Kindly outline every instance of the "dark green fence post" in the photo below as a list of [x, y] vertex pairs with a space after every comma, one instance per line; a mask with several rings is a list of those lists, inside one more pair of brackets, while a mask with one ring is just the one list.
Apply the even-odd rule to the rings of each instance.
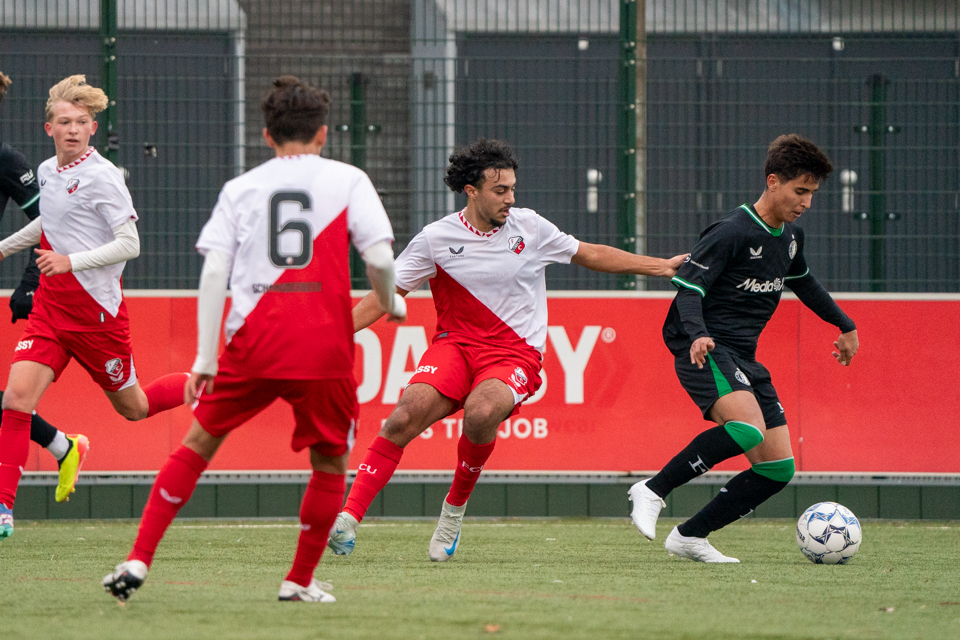
[[871, 112], [869, 130], [870, 149], [869, 154], [870, 178], [869, 212], [870, 222], [870, 290], [874, 292], [885, 291], [885, 254], [886, 208], [885, 175], [886, 170], [885, 145], [885, 137], [888, 132], [886, 122], [886, 104], [888, 79], [880, 74], [872, 76], [869, 81], [871, 89]]
[[[617, 172], [618, 176], [617, 195], [617, 237], [616, 246], [630, 252], [635, 252], [637, 241], [636, 235], [637, 227], [636, 213], [637, 209], [637, 98], [638, 1], [634, 0], [621, 0], [620, 11], [620, 65], [618, 77], [619, 102], [617, 119], [618, 157]], [[637, 285], [636, 276], [617, 276], [617, 289], [635, 289]]]
[[366, 121], [366, 106], [364, 92], [364, 81], [362, 73], [353, 73], [350, 80], [351, 92], [350, 112], [351, 164], [365, 171], [366, 155], [366, 136], [367, 132]]
[[117, 71], [117, 0], [100, 0], [100, 40], [101, 62], [100, 85], [109, 98], [108, 107], [100, 117], [100, 125], [105, 128], [106, 144], [101, 147], [102, 155], [116, 165], [119, 146], [119, 137], [117, 123], [117, 88], [118, 84]]

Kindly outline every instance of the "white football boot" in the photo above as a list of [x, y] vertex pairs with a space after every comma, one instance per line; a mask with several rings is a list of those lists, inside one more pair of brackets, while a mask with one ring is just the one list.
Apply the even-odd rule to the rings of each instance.
[[458, 547], [463, 518], [466, 508], [466, 503], [461, 506], [452, 506], [444, 499], [441, 513], [438, 524], [429, 544], [429, 555], [431, 560], [435, 562], [443, 562], [449, 560], [454, 554]]
[[284, 580], [281, 584], [278, 597], [278, 601], [299, 601], [308, 602], [331, 603], [336, 602], [336, 598], [331, 594], [326, 591], [332, 589], [332, 584], [325, 582], [321, 582], [313, 578], [311, 584], [305, 587], [291, 581]]
[[629, 500], [633, 502], [631, 514], [631, 520], [641, 534], [651, 540], [656, 538], [656, 523], [660, 512], [666, 505], [663, 499], [646, 486], [649, 479], [633, 484], [628, 492]]
[[677, 556], [700, 562], [711, 563], [740, 563], [738, 559], [725, 556], [713, 547], [706, 538], [684, 536], [679, 533], [678, 528], [674, 527], [664, 543], [669, 556]]
[[126, 601], [132, 593], [142, 586], [148, 572], [148, 567], [140, 560], [128, 560], [116, 566], [114, 572], [107, 575], [102, 579], [102, 585], [107, 592], [116, 597], [122, 602]]
[[345, 512], [338, 513], [338, 515], [334, 524], [329, 534], [327, 545], [336, 555], [349, 556], [354, 549], [357, 530], [359, 523], [353, 516]]

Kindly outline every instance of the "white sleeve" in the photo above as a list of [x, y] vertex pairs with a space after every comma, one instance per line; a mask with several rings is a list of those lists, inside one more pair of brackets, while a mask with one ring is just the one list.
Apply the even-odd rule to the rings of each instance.
[[542, 263], [549, 264], [554, 263], [569, 264], [579, 249], [579, 241], [574, 237], [561, 231], [551, 222], [538, 215], [538, 255]]
[[218, 368], [218, 355], [220, 331], [227, 292], [228, 283], [232, 266], [232, 257], [215, 249], [206, 252], [198, 289], [197, 313], [198, 333], [196, 358], [191, 370], [195, 374], [216, 375]]
[[225, 187], [221, 192], [210, 218], [203, 227], [196, 244], [198, 251], [204, 255], [211, 251], [218, 251], [231, 257], [235, 256], [238, 244], [238, 217], [234, 207]]
[[30, 247], [39, 243], [42, 233], [41, 222], [41, 218], [37, 217], [18, 231], [12, 234], [0, 242], [0, 253], [3, 257], [7, 257], [24, 249]]
[[396, 313], [397, 309], [401, 305], [396, 302], [398, 298], [402, 304], [402, 299], [396, 294], [393, 252], [390, 243], [383, 240], [374, 244], [361, 254], [367, 266], [367, 274], [373, 288], [377, 295], [381, 308], [391, 315], [402, 315]]
[[133, 206], [132, 200], [119, 169], [111, 166], [98, 173], [97, 178], [99, 183], [91, 203], [96, 211], [103, 217], [109, 228], [113, 229], [129, 220], [138, 221], [138, 215]]
[[351, 189], [347, 213], [348, 230], [354, 246], [361, 254], [374, 244], [385, 241], [390, 242], [394, 241], [393, 230], [380, 198], [368, 176], [364, 173], [358, 171], [358, 176]]
[[70, 254], [71, 268], [74, 272], [92, 269], [120, 263], [138, 257], [140, 252], [140, 243], [135, 221], [134, 219], [129, 219], [112, 229], [115, 239], [108, 243], [94, 249]]
[[396, 286], [409, 292], [415, 291], [426, 281], [436, 275], [436, 264], [425, 232], [421, 231], [411, 241], [395, 262], [395, 276]]

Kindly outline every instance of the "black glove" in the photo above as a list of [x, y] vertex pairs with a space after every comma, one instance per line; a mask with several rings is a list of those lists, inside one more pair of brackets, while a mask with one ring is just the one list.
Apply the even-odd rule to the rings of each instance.
[[40, 245], [36, 247], [31, 247], [30, 252], [31, 258], [24, 273], [20, 284], [12, 294], [9, 305], [12, 312], [12, 323], [14, 323], [19, 319], [27, 319], [32, 310], [34, 294], [39, 285], [40, 277], [40, 271], [36, 263], [37, 254], [32, 250]]

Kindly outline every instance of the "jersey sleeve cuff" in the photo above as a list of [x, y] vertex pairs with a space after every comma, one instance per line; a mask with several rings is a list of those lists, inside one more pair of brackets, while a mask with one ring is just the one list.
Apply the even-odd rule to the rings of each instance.
[[705, 297], [706, 292], [704, 288], [700, 286], [687, 281], [675, 275], [670, 281], [678, 288], [684, 288], [689, 289], [695, 291], [700, 294], [701, 297]]

